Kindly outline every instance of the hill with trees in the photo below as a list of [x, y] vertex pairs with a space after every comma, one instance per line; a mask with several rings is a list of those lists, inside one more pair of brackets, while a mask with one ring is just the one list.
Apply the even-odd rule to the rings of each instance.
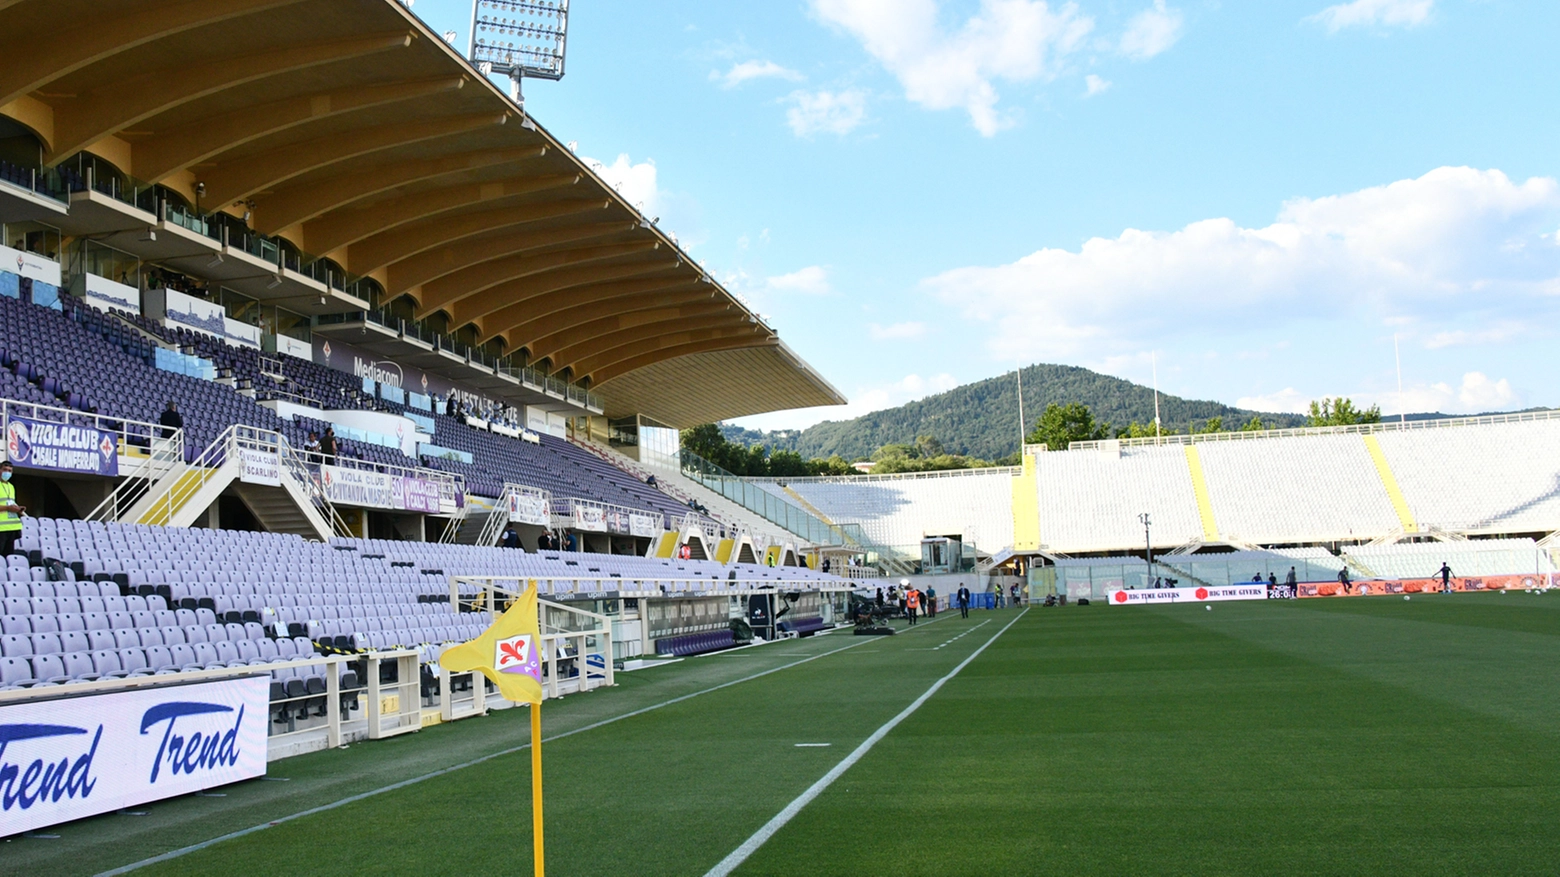
[[[804, 459], [837, 457], [847, 460], [871, 459], [886, 446], [925, 447], [927, 437], [934, 439], [941, 454], [995, 461], [1016, 460], [1019, 433], [1017, 383], [1012, 373], [972, 383], [894, 408], [843, 421], [826, 421], [803, 430], [763, 432], [723, 425], [724, 436], [734, 443], [793, 453]], [[1142, 434], [1153, 431], [1154, 399], [1152, 388], [1074, 366], [1038, 364], [1023, 369], [1025, 433], [1033, 432], [1046, 406], [1086, 405], [1101, 434]], [[1248, 428], [1255, 417], [1264, 428], [1286, 428], [1307, 425], [1307, 416], [1258, 412], [1210, 401], [1190, 400], [1162, 393], [1158, 398], [1164, 432], [1208, 431], [1210, 419], [1224, 429]]]

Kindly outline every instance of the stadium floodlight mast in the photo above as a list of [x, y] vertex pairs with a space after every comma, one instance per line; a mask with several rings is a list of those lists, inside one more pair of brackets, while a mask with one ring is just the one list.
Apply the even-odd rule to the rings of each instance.
[[1153, 574], [1152, 571], [1152, 554], [1150, 534], [1150, 517], [1149, 513], [1145, 512], [1139, 515], [1138, 518], [1145, 528], [1145, 551], [1148, 570], [1148, 575], [1151, 583]]
[[569, 0], [473, 0], [468, 58], [485, 75], [501, 74], [510, 78], [510, 97], [524, 110], [522, 83], [524, 77], [558, 80], [564, 76]]

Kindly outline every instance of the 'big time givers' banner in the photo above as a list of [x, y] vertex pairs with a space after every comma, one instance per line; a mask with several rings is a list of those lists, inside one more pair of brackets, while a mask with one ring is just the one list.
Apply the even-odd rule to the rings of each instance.
[[321, 465], [321, 482], [326, 495], [332, 503], [355, 506], [438, 514], [443, 510], [443, 484], [435, 480], [389, 474], [331, 465]]
[[95, 475], [114, 476], [119, 473], [116, 435], [89, 427], [44, 422], [12, 416], [6, 426], [6, 443], [7, 459], [17, 467]]
[[261, 676], [0, 706], [0, 833], [10, 835], [264, 775], [266, 773], [269, 677]]

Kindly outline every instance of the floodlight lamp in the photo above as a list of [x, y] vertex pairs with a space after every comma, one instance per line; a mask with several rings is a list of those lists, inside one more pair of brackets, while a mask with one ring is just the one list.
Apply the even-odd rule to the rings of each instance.
[[487, 74], [502, 73], [515, 80], [525, 77], [558, 80], [564, 73], [568, 10], [568, 0], [473, 0], [469, 59]]
[[280, 286], [284, 282], [284, 278], [281, 273], [277, 273], [267, 285], [267, 289], [274, 289]]

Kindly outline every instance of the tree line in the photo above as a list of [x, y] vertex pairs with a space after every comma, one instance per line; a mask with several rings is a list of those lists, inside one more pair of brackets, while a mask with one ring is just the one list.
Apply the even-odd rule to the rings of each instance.
[[[912, 443], [885, 443], [868, 456], [849, 461], [837, 453], [827, 457], [807, 458], [795, 450], [771, 449], [761, 444], [747, 445], [729, 440], [720, 425], [709, 423], [681, 432], [681, 447], [735, 475], [753, 477], [804, 477], [850, 475], [858, 472], [853, 463], [871, 461], [873, 475], [978, 468], [1018, 464], [1018, 453], [994, 460], [949, 452], [934, 435], [921, 435]], [[1186, 433], [1133, 420], [1121, 428], [1097, 418], [1089, 405], [1075, 402], [1048, 404], [1025, 439], [1027, 444], [1044, 445], [1051, 450], [1065, 450], [1072, 442], [1241, 431], [1259, 431], [1285, 427], [1255, 415], [1236, 426], [1226, 428], [1223, 416], [1213, 416], [1192, 425]], [[1382, 421], [1379, 406], [1360, 408], [1349, 398], [1339, 397], [1311, 401], [1304, 425], [1316, 427], [1376, 423]]]

